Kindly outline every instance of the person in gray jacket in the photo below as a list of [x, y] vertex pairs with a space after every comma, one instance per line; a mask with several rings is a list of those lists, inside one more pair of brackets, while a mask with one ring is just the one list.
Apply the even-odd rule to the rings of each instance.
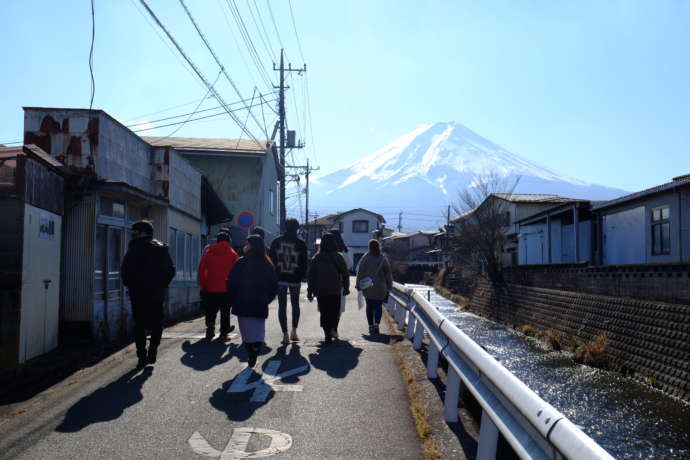
[[357, 271], [356, 288], [362, 291], [366, 301], [366, 312], [369, 329], [370, 334], [379, 334], [379, 325], [382, 315], [382, 308], [383, 302], [387, 299], [393, 283], [391, 269], [390, 265], [386, 257], [382, 254], [378, 240], [371, 239], [368, 244], [369, 250], [361, 259]]

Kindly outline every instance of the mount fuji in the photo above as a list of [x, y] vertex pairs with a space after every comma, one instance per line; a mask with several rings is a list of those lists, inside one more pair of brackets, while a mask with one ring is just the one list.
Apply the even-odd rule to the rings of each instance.
[[341, 169], [314, 179], [311, 190], [312, 209], [321, 214], [361, 207], [383, 214], [387, 218], [389, 228], [396, 225], [399, 211], [408, 214], [408, 219], [403, 218], [403, 227], [407, 230], [438, 228], [443, 209], [457, 201], [459, 192], [471, 186], [475, 180], [490, 172], [510, 180], [520, 177], [515, 193], [557, 194], [566, 197], [596, 200], [607, 200], [623, 195], [625, 191], [585, 182], [553, 171], [517, 155], [486, 139], [459, 123], [443, 122], [422, 125], [386, 146]]

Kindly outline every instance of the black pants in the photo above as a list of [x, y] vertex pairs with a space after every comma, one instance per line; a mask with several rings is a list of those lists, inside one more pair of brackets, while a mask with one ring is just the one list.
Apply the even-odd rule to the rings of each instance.
[[382, 314], [382, 308], [383, 300], [366, 299], [366, 310], [367, 320], [369, 325], [379, 324], [381, 320]]
[[151, 331], [150, 345], [150, 349], [156, 351], [160, 343], [162, 334], [163, 312], [163, 307], [164, 299], [141, 296], [131, 297], [132, 312], [134, 321], [134, 330], [137, 356], [141, 358], [146, 356], [146, 330]]
[[214, 330], [217, 315], [220, 310], [220, 334], [223, 335], [230, 332], [230, 303], [227, 293], [204, 293], [205, 315], [205, 322], [208, 329]]
[[292, 326], [295, 330], [298, 327], [300, 315], [300, 309], [299, 298], [301, 285], [291, 286], [284, 286], [280, 285], [278, 289], [278, 305], [279, 303], [278, 315], [281, 328], [283, 333], [287, 332], [288, 327], [287, 314], [287, 293], [289, 288], [291, 307], [292, 305]]
[[340, 317], [341, 298], [340, 294], [335, 296], [321, 296], [317, 297], [317, 302], [320, 315], [320, 324], [324, 331], [326, 337], [332, 337], [332, 330], [337, 330]]

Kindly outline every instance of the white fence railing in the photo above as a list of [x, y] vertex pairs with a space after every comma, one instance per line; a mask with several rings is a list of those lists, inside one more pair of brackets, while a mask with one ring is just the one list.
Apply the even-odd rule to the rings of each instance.
[[458, 405], [461, 387], [469, 391], [481, 406], [480, 437], [476, 460], [495, 459], [499, 431], [521, 459], [571, 459], [575, 460], [608, 459], [614, 458], [547, 402], [543, 400], [437, 310], [421, 295], [399, 283], [395, 283], [387, 307], [401, 331], [406, 331], [406, 338], [413, 340], [413, 349], [420, 350], [425, 334], [429, 337], [427, 372], [429, 378], [436, 378], [439, 365], [439, 356], [444, 356], [448, 363], [446, 389], [444, 401], [446, 422], [458, 422]]

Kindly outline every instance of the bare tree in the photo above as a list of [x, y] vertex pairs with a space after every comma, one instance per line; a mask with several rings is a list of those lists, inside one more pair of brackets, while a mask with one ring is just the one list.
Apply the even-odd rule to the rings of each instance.
[[459, 193], [458, 200], [453, 207], [458, 216], [453, 221], [455, 229], [453, 239], [451, 243], [454, 248], [455, 256], [464, 270], [468, 270], [473, 274], [485, 276], [491, 281], [501, 281], [501, 254], [505, 241], [507, 228], [510, 224], [509, 211], [508, 207], [510, 198], [519, 182], [519, 178], [502, 177], [497, 172], [493, 171], [482, 177], [476, 177], [470, 186]]

